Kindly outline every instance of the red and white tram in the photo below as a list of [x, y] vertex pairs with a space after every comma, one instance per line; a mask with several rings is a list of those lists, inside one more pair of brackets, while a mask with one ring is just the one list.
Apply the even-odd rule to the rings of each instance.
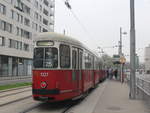
[[33, 73], [33, 83], [32, 85], [33, 99], [37, 100], [58, 101], [75, 98], [81, 96], [86, 93], [88, 92], [88, 90], [94, 87], [99, 83], [99, 81], [105, 78], [105, 74], [101, 67], [98, 56], [88, 49], [80, 42], [77, 40], [67, 36], [54, 33], [46, 32], [48, 33], [43, 33], [39, 34], [35, 41], [34, 53], [33, 66], [34, 64]]

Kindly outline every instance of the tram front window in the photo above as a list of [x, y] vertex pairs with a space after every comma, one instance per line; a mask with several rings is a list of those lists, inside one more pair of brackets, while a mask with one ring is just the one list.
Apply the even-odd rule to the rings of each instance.
[[35, 48], [34, 51], [34, 68], [57, 68], [58, 66], [58, 52], [57, 48]]

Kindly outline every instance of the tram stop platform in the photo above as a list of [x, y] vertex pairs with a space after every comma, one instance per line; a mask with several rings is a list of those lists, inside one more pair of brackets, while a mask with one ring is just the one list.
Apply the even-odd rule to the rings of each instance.
[[71, 109], [69, 113], [150, 113], [150, 105], [148, 105], [145, 101], [141, 100], [133, 100], [129, 99], [129, 87], [127, 83], [121, 83], [120, 81], [112, 80], [106, 80], [97, 87], [94, 91], [89, 94], [87, 98], [86, 98], [79, 104], [72, 109]]
[[120, 81], [112, 80], [108, 80], [105, 82], [107, 82], [104, 89], [102, 94], [101, 94], [97, 103], [94, 110], [93, 109], [93, 113], [150, 113], [150, 108], [148, 104], [147, 106], [147, 103], [141, 100], [133, 100], [129, 99], [129, 85], [128, 87], [127, 83], [121, 83]]

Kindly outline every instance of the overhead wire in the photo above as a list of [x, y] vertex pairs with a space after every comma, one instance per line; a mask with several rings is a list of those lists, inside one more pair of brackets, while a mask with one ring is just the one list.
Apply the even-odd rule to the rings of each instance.
[[71, 12], [73, 16], [82, 28], [87, 35], [91, 38], [91, 35], [84, 25], [80, 20], [77, 15], [76, 15], [72, 9], [71, 5], [70, 5], [68, 0], [62, 0], [65, 4], [66, 6]]

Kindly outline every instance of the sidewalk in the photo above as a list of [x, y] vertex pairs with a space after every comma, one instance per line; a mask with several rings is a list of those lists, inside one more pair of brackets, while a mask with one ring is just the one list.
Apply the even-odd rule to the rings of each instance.
[[103, 92], [100, 96], [97, 104], [96, 105], [94, 110], [93, 113], [150, 113], [150, 107], [147, 106], [149, 105], [146, 105], [144, 101], [140, 100], [130, 100], [129, 97], [129, 88], [126, 83], [123, 83], [123, 84], [117, 81], [113, 80], [109, 80]]

